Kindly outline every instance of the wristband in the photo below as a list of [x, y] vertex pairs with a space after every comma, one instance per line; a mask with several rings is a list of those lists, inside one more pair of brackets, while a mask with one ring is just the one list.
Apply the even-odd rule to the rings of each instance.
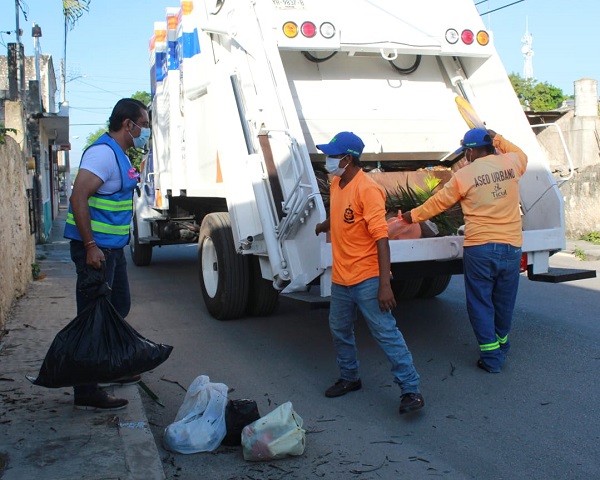
[[84, 245], [85, 249], [87, 250], [92, 247], [96, 246], [96, 243], [93, 239], [92, 241], [86, 242]]

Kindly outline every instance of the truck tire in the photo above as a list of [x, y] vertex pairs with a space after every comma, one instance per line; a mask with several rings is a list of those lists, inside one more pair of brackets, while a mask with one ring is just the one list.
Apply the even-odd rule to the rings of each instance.
[[246, 309], [247, 316], [258, 316], [262, 317], [271, 315], [275, 310], [278, 304], [279, 292], [272, 286], [272, 282], [263, 278], [261, 274], [259, 259], [257, 256], [250, 256], [249, 259], [250, 276], [248, 302]]
[[444, 292], [448, 286], [451, 280], [452, 275], [436, 275], [438, 276], [424, 278], [422, 284], [421, 288], [416, 296], [419, 298], [432, 298]]
[[391, 283], [392, 290], [395, 296], [396, 300], [407, 300], [415, 298], [419, 292], [421, 288], [422, 284], [422, 278], [416, 278], [414, 279], [408, 279], [392, 280]]
[[140, 244], [137, 225], [137, 218], [134, 212], [132, 220], [131, 237], [129, 245], [131, 257], [134, 264], [139, 267], [147, 266], [151, 263], [152, 257], [152, 245], [148, 244]]
[[248, 301], [249, 269], [248, 260], [245, 256], [237, 254], [234, 244], [229, 213], [225, 212], [217, 212], [205, 216], [200, 228], [198, 248], [199, 264], [199, 276], [203, 298], [208, 311], [215, 319], [224, 320], [238, 318], [244, 314]]

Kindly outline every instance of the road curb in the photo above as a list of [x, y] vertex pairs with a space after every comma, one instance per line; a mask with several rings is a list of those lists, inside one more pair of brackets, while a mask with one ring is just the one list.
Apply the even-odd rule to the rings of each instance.
[[119, 417], [118, 428], [119, 434], [123, 441], [126, 462], [131, 474], [131, 480], [164, 480], [165, 476], [162, 464], [154, 438], [150, 428], [141, 397], [140, 388], [136, 385], [132, 386], [113, 388], [115, 395], [129, 400], [129, 405]]

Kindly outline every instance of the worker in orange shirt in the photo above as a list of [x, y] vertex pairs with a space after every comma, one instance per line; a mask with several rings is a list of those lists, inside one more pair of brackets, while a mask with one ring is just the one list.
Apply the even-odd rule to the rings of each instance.
[[442, 212], [460, 201], [465, 221], [463, 264], [467, 309], [480, 349], [480, 357], [477, 363], [478, 367], [491, 373], [499, 373], [510, 346], [508, 335], [510, 331], [519, 282], [522, 239], [522, 228], [518, 181], [526, 170], [527, 157], [522, 150], [491, 130], [477, 129], [467, 131], [456, 154], [464, 151], [468, 165], [456, 172], [448, 183], [437, 193], [420, 206], [401, 215], [408, 223], [424, 221]]
[[363, 172], [359, 160], [364, 147], [362, 140], [352, 132], [340, 132], [327, 144], [316, 145], [318, 149], [326, 154], [326, 169], [333, 177], [330, 189], [330, 217], [316, 226], [316, 235], [331, 230], [333, 265], [329, 322], [337, 357], [337, 362], [340, 372], [340, 379], [324, 393], [328, 397], [338, 397], [363, 387], [358, 372], [359, 365], [354, 333], [357, 309], [361, 311], [373, 336], [390, 361], [395, 382], [401, 387], [399, 414], [420, 410], [424, 405], [424, 399], [419, 390], [419, 376], [414, 367], [411, 354], [391, 312], [396, 305], [390, 282], [390, 252], [388, 240], [388, 227], [385, 218], [385, 195], [381, 188]]

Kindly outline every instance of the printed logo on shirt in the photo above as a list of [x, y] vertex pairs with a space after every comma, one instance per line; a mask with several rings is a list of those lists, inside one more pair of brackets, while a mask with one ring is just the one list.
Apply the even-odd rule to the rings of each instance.
[[507, 190], [502, 188], [499, 184], [496, 184], [492, 193], [492, 195], [494, 199], [498, 199], [506, 196], [507, 194]]
[[477, 187], [484, 185], [487, 185], [492, 183], [496, 183], [511, 179], [515, 179], [516, 178], [513, 168], [504, 170], [492, 172], [491, 174], [486, 174], [474, 177], [474, 186]]
[[354, 218], [354, 213], [350, 205], [345, 209], [344, 214], [344, 222], [350, 224], [354, 223], [355, 219]]
[[132, 167], [132, 168], [128, 170], [128, 175], [130, 179], [138, 179], [140, 178], [140, 174], [137, 171], [135, 167]]

